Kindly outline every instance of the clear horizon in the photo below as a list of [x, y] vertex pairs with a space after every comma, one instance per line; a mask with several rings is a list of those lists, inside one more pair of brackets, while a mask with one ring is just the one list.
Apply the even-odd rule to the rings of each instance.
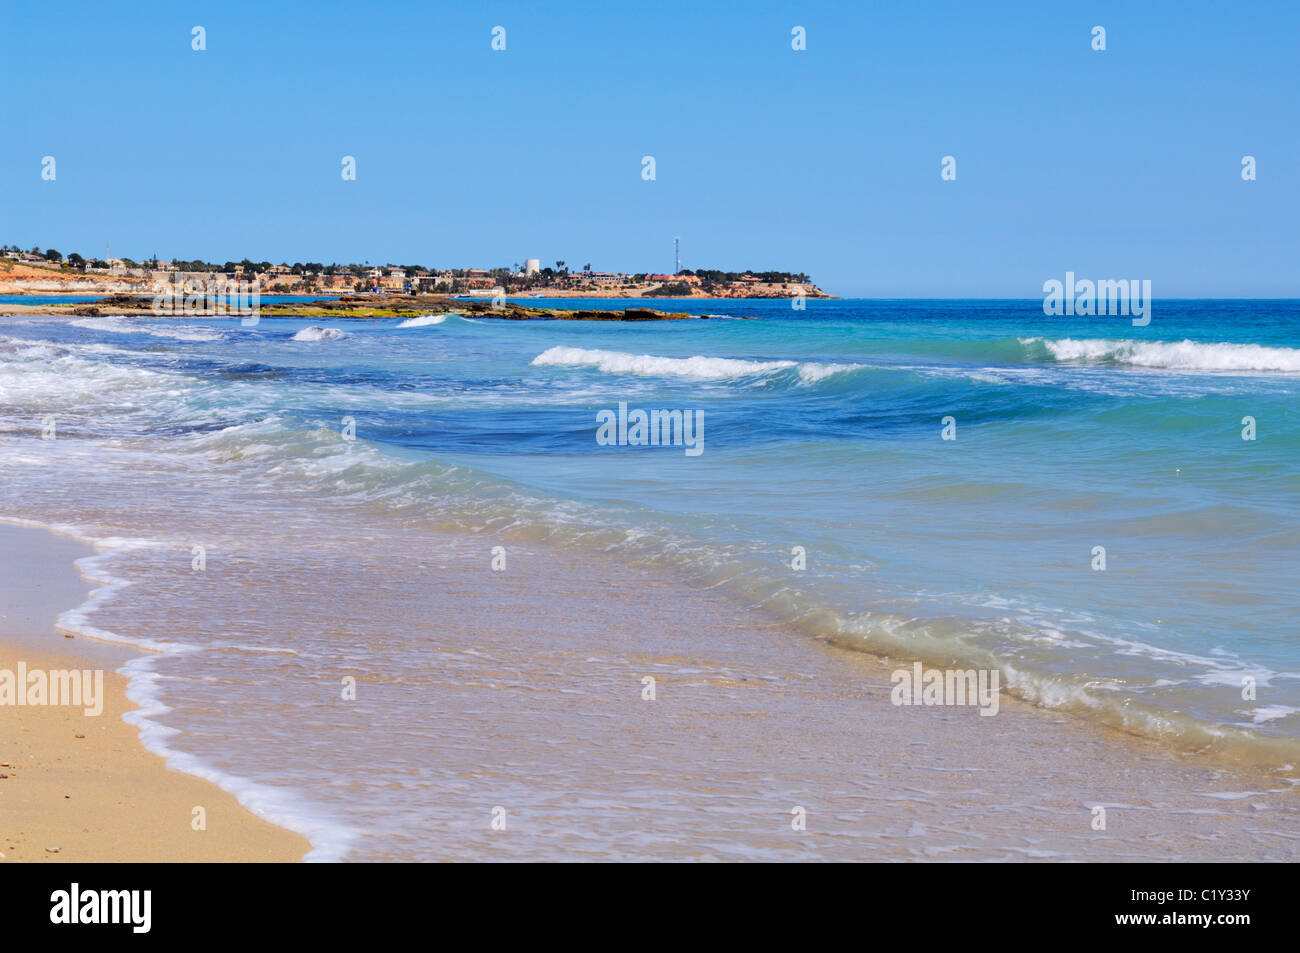
[[[1291, 104], [1300, 10], [1276, 2], [1251, 5], [1226, 18], [1210, 4], [1069, 4], [1051, 11], [1014, 3], [998, 16], [929, 2], [901, 11], [843, 11], [829, 4], [753, 4], [722, 11], [670, 3], [645, 11], [546, 10], [502, 3], [483, 13], [399, 5], [364, 18], [337, 2], [272, 12], [241, 2], [215, 7], [144, 3], [126, 11], [76, 4], [76, 29], [67, 29], [67, 8], [16, 7], [0, 43], [10, 89], [24, 88], [0, 154], [0, 241], [98, 256], [110, 242], [115, 257], [424, 264], [439, 268], [508, 267], [527, 258], [629, 273], [673, 271], [673, 238], [680, 235], [682, 268], [806, 271], [821, 289], [845, 298], [1033, 300], [1046, 280], [1063, 275], [1150, 279], [1157, 300], [1298, 298], [1295, 170], [1300, 150]], [[941, 159], [955, 156], [957, 179], [941, 180]], [[1091, 49], [1093, 26], [1106, 27], [1106, 51]], [[1242, 157], [1256, 158], [1258, 179], [1242, 180]], [[806, 50], [791, 49], [793, 27], [806, 29]], [[356, 158], [356, 180], [341, 177], [344, 156]], [[655, 179], [642, 178], [644, 155], [655, 157]], [[492, 50], [495, 26], [505, 27], [505, 50]], [[191, 49], [195, 26], [203, 27], [206, 50]], [[55, 159], [55, 179], [41, 177], [46, 156]]]

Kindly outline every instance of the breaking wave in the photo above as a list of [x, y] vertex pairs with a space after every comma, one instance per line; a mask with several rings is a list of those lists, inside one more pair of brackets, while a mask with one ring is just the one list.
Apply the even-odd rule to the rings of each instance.
[[1187, 340], [1176, 342], [1151, 341], [1147, 342], [1118, 339], [1074, 339], [1022, 338], [1019, 342], [1029, 350], [1029, 356], [1069, 363], [1095, 364], [1198, 371], [1231, 371], [1300, 373], [1300, 350], [1239, 343], [1206, 343]]
[[317, 326], [310, 326], [299, 331], [291, 337], [295, 341], [315, 342], [340, 339], [345, 336], [345, 332], [336, 328], [324, 328]]
[[447, 314], [429, 314], [427, 315], [422, 315], [401, 321], [396, 327], [400, 328], [421, 327], [442, 324], [447, 319]]
[[801, 363], [790, 360], [761, 361], [698, 355], [687, 358], [668, 357], [556, 345], [532, 359], [532, 366], [589, 367], [604, 373], [659, 377], [677, 377], [695, 380], [721, 380], [770, 375], [791, 371], [796, 372], [800, 383], [813, 384], [840, 373], [861, 370], [863, 365], [849, 364]]

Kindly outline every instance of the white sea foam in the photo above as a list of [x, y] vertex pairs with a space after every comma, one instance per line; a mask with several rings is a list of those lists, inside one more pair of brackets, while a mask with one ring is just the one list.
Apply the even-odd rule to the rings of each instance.
[[303, 342], [316, 342], [339, 339], [345, 336], [345, 332], [336, 328], [323, 328], [319, 326], [310, 326], [299, 331], [293, 335], [292, 340]]
[[798, 364], [798, 371], [801, 382], [807, 384], [813, 384], [837, 375], [861, 370], [867, 365], [849, 364], [828, 364], [810, 362]]
[[1054, 360], [1070, 363], [1107, 363], [1141, 367], [1181, 370], [1230, 371], [1263, 371], [1300, 373], [1300, 349], [1267, 347], [1254, 344], [1151, 341], [1139, 341], [1119, 339], [1073, 339], [1021, 338], [1021, 344], [1028, 346], [1041, 344]]
[[399, 328], [420, 327], [442, 324], [446, 319], [448, 314], [429, 314], [415, 317], [404, 320], [396, 326]]
[[107, 397], [121, 406], [134, 396], [141, 396], [150, 389], [162, 397], [183, 378], [121, 363], [102, 360], [91, 345], [81, 345], [71, 348], [44, 342], [23, 342], [10, 347], [0, 342], [0, 352], [5, 358], [0, 364], [0, 404], [10, 405], [13, 410], [26, 409], [43, 413], [64, 413], [96, 405]]
[[1273, 705], [1271, 706], [1262, 706], [1253, 711], [1251, 715], [1253, 724], [1263, 724], [1267, 722], [1288, 717], [1300, 711], [1294, 707], [1283, 705]]
[[721, 380], [771, 374], [796, 368], [801, 383], [812, 384], [837, 374], [860, 370], [864, 365], [847, 364], [801, 363], [789, 360], [761, 361], [698, 355], [687, 358], [679, 358], [563, 346], [556, 346], [545, 351], [530, 362], [535, 366], [591, 367], [605, 373], [665, 377], [680, 377], [698, 380]]
[[104, 317], [71, 321], [70, 326], [105, 332], [123, 334], [142, 334], [191, 342], [208, 342], [222, 340], [222, 333], [213, 330], [184, 326], [161, 328], [117, 317]]
[[547, 350], [532, 360], [532, 366], [545, 366], [593, 367], [605, 373], [669, 377], [682, 377], [700, 380], [714, 380], [768, 373], [796, 366], [794, 361], [758, 361], [700, 356], [677, 358], [563, 346], [556, 346]]

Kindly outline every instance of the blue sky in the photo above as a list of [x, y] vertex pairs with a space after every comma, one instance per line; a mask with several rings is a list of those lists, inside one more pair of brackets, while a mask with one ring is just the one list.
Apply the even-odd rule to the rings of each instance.
[[[510, 265], [531, 257], [606, 270], [671, 270], [673, 236], [682, 236], [682, 267], [806, 270], [823, 288], [848, 297], [1038, 297], [1048, 277], [1151, 278], [1156, 297], [1300, 297], [1300, 3], [1099, 2], [723, 3], [174, 3], [11, 3], [0, 26], [0, 73], [6, 92], [0, 144], [0, 242], [133, 257], [399, 262], [451, 267]], [[1241, 156], [1257, 157], [1258, 181], [1241, 180]], [[940, 180], [941, 156], [956, 156], [957, 180]], [[1090, 49], [1092, 26], [1107, 28], [1107, 51]], [[641, 156], [656, 157], [656, 181], [641, 179]], [[793, 26], [807, 28], [807, 50], [790, 49]], [[342, 156], [356, 157], [356, 181], [340, 178]], [[206, 28], [206, 51], [191, 50], [192, 26]], [[41, 180], [43, 156], [56, 157], [56, 181]], [[506, 27], [506, 51], [490, 49], [495, 25]]]

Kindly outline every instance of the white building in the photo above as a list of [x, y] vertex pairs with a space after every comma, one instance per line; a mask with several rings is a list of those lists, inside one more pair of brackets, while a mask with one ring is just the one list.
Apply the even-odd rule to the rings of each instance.
[[524, 275], [527, 276], [534, 275], [540, 273], [540, 260], [534, 258], [525, 260]]

